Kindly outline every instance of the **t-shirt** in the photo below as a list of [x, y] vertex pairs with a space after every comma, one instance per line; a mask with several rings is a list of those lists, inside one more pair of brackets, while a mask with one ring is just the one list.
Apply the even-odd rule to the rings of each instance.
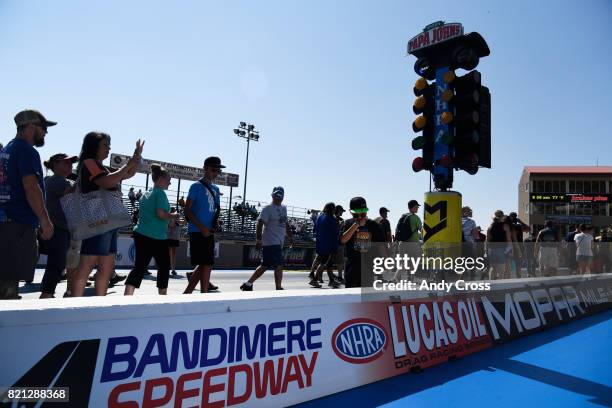
[[94, 181], [98, 179], [109, 174], [109, 171], [99, 162], [93, 159], [87, 159], [82, 162], [80, 169], [80, 186], [81, 192], [85, 194], [93, 191], [97, 191], [101, 189]]
[[538, 240], [540, 243], [541, 247], [553, 247], [556, 245], [553, 243], [557, 242], [557, 234], [555, 230], [549, 227], [545, 228], [540, 231]]
[[287, 215], [287, 210], [286, 206], [282, 205], [269, 204], [263, 208], [257, 220], [262, 220], [264, 225], [262, 237], [262, 245], [265, 246], [279, 245], [283, 246], [286, 233], [286, 227], [288, 218]]
[[139, 219], [134, 231], [153, 239], [163, 240], [167, 239], [168, 221], [157, 216], [157, 209], [161, 209], [167, 212], [171, 211], [165, 190], [155, 187], [144, 193], [139, 202]]
[[35, 148], [25, 141], [21, 139], [14, 139], [9, 142], [5, 148], [0, 151], [0, 220], [9, 219], [17, 223], [31, 225], [36, 228], [39, 224], [38, 218], [31, 208], [27, 200], [25, 190], [23, 186], [23, 178], [30, 175], [36, 175], [41, 189], [45, 196], [45, 187], [43, 179], [43, 173], [39, 153]]
[[388, 239], [387, 238], [391, 232], [391, 226], [389, 220], [380, 216], [382, 217], [377, 217], [375, 220], [379, 225], [382, 232], [385, 238], [386, 241]]
[[585, 233], [579, 233], [575, 235], [576, 249], [576, 256], [593, 256], [592, 247], [593, 236], [589, 234]]
[[514, 229], [517, 242], [523, 242], [523, 225], [519, 222], [517, 221], [512, 224], [512, 225]]
[[[357, 231], [353, 235], [350, 240], [345, 243], [345, 253], [348, 258], [354, 260], [361, 257], [361, 254], [367, 253], [370, 251], [372, 242], [386, 242], [386, 237], [384, 236], [380, 227], [375, 221], [368, 219], [364, 226], [359, 227]], [[344, 222], [342, 226], [342, 235], [351, 228], [351, 226], [358, 221], [355, 219], [349, 219]]]
[[[192, 184], [189, 190], [187, 199], [191, 201], [191, 211], [199, 221], [201, 223], [210, 230], [215, 226], [212, 225], [217, 206], [220, 208], [220, 190], [216, 185], [212, 184], [209, 185], [214, 192], [214, 196], [212, 196], [206, 187], [199, 181]], [[188, 232], [201, 232], [197, 226], [190, 221], [188, 222]]]
[[58, 175], [53, 175], [45, 178], [46, 196], [46, 205], [49, 216], [54, 226], [66, 229], [68, 228], [65, 216], [61, 206], [60, 200], [65, 194], [66, 190], [74, 185], [74, 182]]
[[413, 231], [410, 237], [406, 240], [404, 241], [411, 242], [419, 242], [419, 231], [422, 227], [422, 223], [421, 220], [417, 214], [410, 214], [409, 216], [408, 214], [408, 219], [410, 231]]
[[328, 255], [336, 252], [338, 248], [338, 243], [339, 231], [337, 219], [333, 216], [323, 213], [318, 218], [315, 225], [316, 235], [316, 253], [320, 255]]
[[472, 231], [476, 228], [476, 224], [474, 220], [473, 219], [468, 217], [464, 217], [463, 219], [462, 217], [462, 232], [464, 241], [473, 243], [474, 241], [474, 237], [472, 233]]
[[180, 240], [181, 228], [177, 221], [173, 220], [168, 223], [167, 238], [171, 240]]

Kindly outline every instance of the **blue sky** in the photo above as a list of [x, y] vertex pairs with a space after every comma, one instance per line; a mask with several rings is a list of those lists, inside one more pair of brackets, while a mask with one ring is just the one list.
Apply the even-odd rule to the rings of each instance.
[[[487, 41], [492, 53], [477, 66], [492, 94], [492, 170], [482, 169], [475, 177], [458, 171], [453, 188], [461, 193], [483, 227], [495, 209], [516, 210], [517, 186], [523, 165], [580, 165], [612, 165], [609, 124], [612, 114], [612, 84], [609, 77], [612, 64], [612, 2], [606, 0], [515, 2], [470, 1], [438, 2], [390, 1], [261, 1], [255, 2], [153, 1], [57, 2], [1, 0], [0, 13], [0, 142], [5, 143], [14, 136], [13, 114], [25, 107], [35, 107], [60, 124], [50, 131], [41, 155], [44, 159], [57, 152], [78, 153], [83, 136], [92, 129], [111, 133], [113, 152], [130, 153], [137, 138], [146, 139], [144, 157], [198, 167], [208, 155], [220, 155], [228, 171], [244, 175], [245, 141], [233, 135], [232, 129], [241, 121], [253, 122], [261, 132], [260, 142], [251, 145], [247, 198], [267, 200], [274, 185], [284, 185], [287, 204], [320, 209], [327, 200], [347, 205], [352, 196], [363, 195], [373, 211], [382, 205], [391, 209], [391, 220], [395, 222], [411, 197], [421, 201], [429, 185], [428, 174], [411, 172], [411, 162], [418, 153], [411, 149], [413, 112], [414, 57], [405, 55], [407, 41], [432, 21], [462, 22], [466, 32], [479, 31]], [[142, 177], [133, 179], [136, 184], [145, 184]]]

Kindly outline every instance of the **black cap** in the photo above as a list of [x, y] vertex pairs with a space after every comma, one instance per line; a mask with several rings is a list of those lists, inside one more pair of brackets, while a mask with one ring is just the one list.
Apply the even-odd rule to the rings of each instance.
[[351, 199], [350, 204], [350, 211], [354, 213], [364, 213], [368, 212], [366, 201], [363, 197], [355, 197]]
[[48, 160], [44, 162], [45, 167], [52, 169], [55, 163], [56, 163], [63, 160], [67, 160], [73, 163], [75, 163], [79, 160], [77, 156], [70, 156], [64, 153], [57, 153], [59, 154], [52, 155]]
[[336, 205], [335, 210], [335, 212], [342, 211], [340, 212], [345, 212], [346, 210], [340, 205]]
[[413, 208], [415, 206], [420, 206], [420, 204], [415, 200], [410, 200], [408, 203], [408, 208]]
[[14, 120], [17, 126], [21, 126], [31, 124], [38, 124], [47, 127], [53, 126], [57, 124], [57, 122], [47, 120], [40, 112], [32, 109], [27, 109], [20, 112], [15, 115]]
[[382, 207], [379, 209], [379, 213], [382, 215], [383, 212], [390, 212], [386, 207]]
[[207, 158], [206, 158], [204, 162], [204, 166], [215, 168], [224, 168], [227, 167], [221, 164], [221, 159], [218, 157], [212, 156]]

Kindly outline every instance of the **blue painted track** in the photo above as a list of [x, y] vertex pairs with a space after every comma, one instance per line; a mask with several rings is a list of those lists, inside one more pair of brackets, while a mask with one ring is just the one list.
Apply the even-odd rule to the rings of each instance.
[[[458, 360], [430, 368], [419, 374], [406, 374], [299, 405], [299, 407], [370, 407], [374, 406], [395, 407], [513, 407], [612, 407], [612, 310], [604, 312], [525, 337]], [[337, 373], [341, 376], [351, 373]]]

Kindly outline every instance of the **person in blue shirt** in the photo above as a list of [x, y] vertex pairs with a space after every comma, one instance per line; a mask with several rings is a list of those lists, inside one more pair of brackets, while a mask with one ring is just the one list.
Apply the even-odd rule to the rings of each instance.
[[185, 206], [185, 215], [188, 221], [188, 229], [190, 244], [190, 256], [192, 264], [195, 268], [190, 276], [188, 285], [184, 292], [186, 294], [191, 294], [199, 282], [202, 294], [208, 292], [211, 272], [214, 265], [214, 234], [219, 229], [220, 195], [219, 188], [213, 183], [220, 173], [223, 166], [219, 157], [208, 157], [204, 163], [204, 177], [192, 185], [189, 190]]
[[331, 268], [331, 264], [337, 251], [339, 243], [339, 226], [336, 218], [334, 215], [336, 205], [332, 202], [326, 204], [322, 212], [318, 217], [315, 224], [316, 242], [316, 253], [320, 263], [315, 273], [314, 278], [310, 280], [310, 285], [317, 288], [321, 288], [319, 281], [321, 278], [324, 270], [327, 268], [329, 280], [329, 286], [336, 288], [340, 287], [340, 283], [336, 279]]
[[17, 128], [17, 135], [0, 152], [0, 253], [2, 257], [0, 264], [0, 299], [19, 299], [18, 288], [20, 280], [32, 281], [37, 258], [36, 230], [40, 228], [41, 239], [48, 240], [53, 236], [54, 228], [45, 205], [45, 188], [40, 156], [35, 147], [43, 147], [48, 128], [58, 123], [46, 119], [40, 112], [33, 110], [25, 110], [18, 113], [14, 118]]

